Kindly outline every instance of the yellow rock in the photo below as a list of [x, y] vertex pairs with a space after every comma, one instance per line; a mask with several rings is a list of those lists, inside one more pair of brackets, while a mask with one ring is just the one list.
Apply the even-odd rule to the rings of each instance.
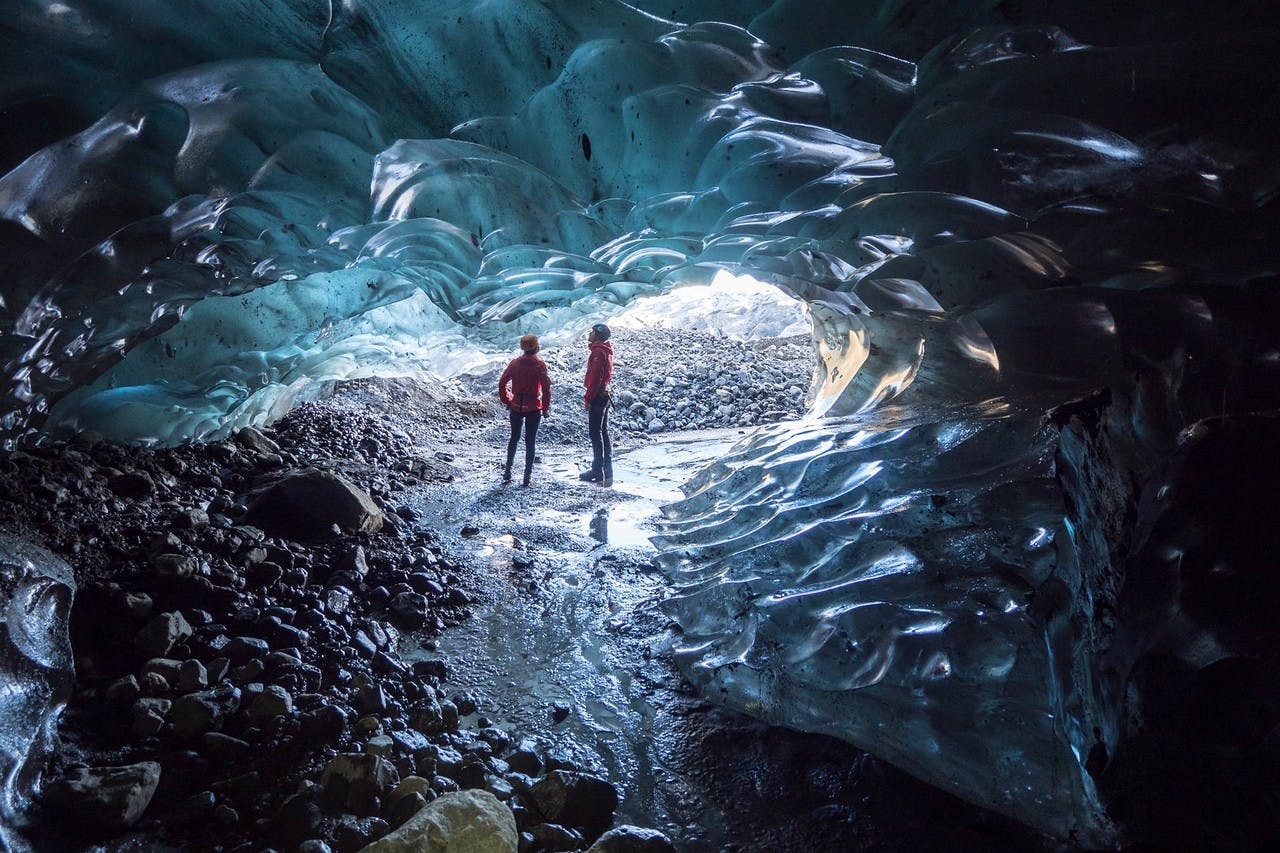
[[488, 791], [467, 790], [443, 795], [427, 805], [394, 832], [362, 849], [359, 853], [513, 853], [517, 850], [518, 838], [514, 816], [510, 809]]

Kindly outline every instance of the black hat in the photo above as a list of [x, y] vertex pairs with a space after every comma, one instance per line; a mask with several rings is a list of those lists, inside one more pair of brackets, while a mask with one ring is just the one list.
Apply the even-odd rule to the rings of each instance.
[[602, 323], [598, 323], [592, 326], [592, 331], [595, 333], [596, 341], [608, 341], [611, 335], [611, 332], [608, 326]]

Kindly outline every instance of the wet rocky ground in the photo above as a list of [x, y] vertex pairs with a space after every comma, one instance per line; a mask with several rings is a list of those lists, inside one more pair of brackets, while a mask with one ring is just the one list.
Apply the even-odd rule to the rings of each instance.
[[[615, 490], [577, 481], [585, 455], [575, 367], [543, 439], [531, 489], [498, 482], [505, 421], [488, 389], [473, 397], [462, 387], [390, 379], [349, 383], [328, 399], [301, 407], [270, 429], [243, 431], [230, 440], [176, 449], [127, 448], [91, 439], [0, 454], [0, 512], [4, 532], [42, 544], [71, 563], [79, 581], [71, 628], [77, 675], [29, 835], [36, 850], [354, 851], [415, 825], [431, 808], [461, 812], [528, 851], [585, 849], [614, 824], [646, 827], [616, 831], [594, 850], [738, 850], [1041, 849], [1035, 835], [918, 783], [842, 743], [771, 728], [716, 708], [690, 693], [666, 654], [674, 637], [657, 606], [665, 590], [646, 540], [658, 507], [696, 466], [740, 431], [667, 434], [642, 417], [619, 418]], [[636, 396], [661, 376], [652, 394], [711, 396], [726, 386], [743, 414], [757, 401], [725, 368], [706, 372], [688, 392], [655, 369], [677, 357], [649, 347], [650, 365], [618, 388]], [[760, 392], [793, 396], [790, 380]]]
[[296, 411], [273, 429], [242, 431], [231, 441], [167, 450], [130, 449], [90, 439], [5, 454], [0, 461], [0, 507], [7, 533], [40, 543], [73, 564], [78, 586], [71, 627], [77, 683], [59, 727], [61, 746], [48, 765], [31, 839], [35, 849], [84, 849], [108, 839], [114, 849], [287, 850], [357, 850], [389, 833], [431, 801], [461, 790], [486, 790], [518, 820], [525, 849], [580, 849], [611, 826], [616, 795], [611, 785], [503, 730], [479, 714], [472, 696], [450, 688], [449, 663], [428, 653], [406, 662], [399, 649], [407, 633], [421, 653], [444, 628], [468, 618], [478, 581], [447, 557], [402, 498], [418, 486], [454, 477], [449, 453], [404, 431], [429, 419], [461, 431], [482, 416], [465, 401], [443, 403], [426, 388], [407, 382], [372, 382]]

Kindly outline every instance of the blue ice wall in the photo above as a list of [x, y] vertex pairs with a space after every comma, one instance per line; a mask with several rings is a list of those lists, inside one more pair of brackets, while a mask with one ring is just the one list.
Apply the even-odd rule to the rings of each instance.
[[1125, 670], [1098, 678], [1113, 633], [1090, 622], [1119, 586], [1099, 579], [1099, 532], [1072, 525], [1095, 510], [1054, 494], [1064, 465], [1090, 470], [1086, 456], [1056, 456], [1043, 412], [1104, 386], [1132, 391], [1128, 440], [1154, 454], [1173, 452], [1180, 429], [1204, 416], [1265, 408], [1242, 389], [1273, 387], [1277, 362], [1269, 299], [1279, 267], [1277, 37], [1262, 3], [1123, 5], [1074, 0], [1003, 2], [756, 0], [626, 4], [612, 0], [386, 0], [160, 3], [13, 0], [1, 29], [0, 284], [0, 432], [9, 441], [86, 429], [130, 441], [174, 443], [275, 417], [326, 379], [418, 369], [447, 373], [466, 366], [475, 349], [554, 329], [731, 268], [775, 284], [808, 303], [821, 365], [811, 388], [814, 422], [758, 437], [701, 479], [673, 515], [662, 561], [681, 588], [669, 607], [689, 640], [679, 653], [693, 679], [730, 704], [787, 724], [833, 732], [895, 759], [918, 775], [1062, 836], [1106, 844], [1116, 836], [1086, 758], [1116, 745]]
[[[1237, 283], [1274, 269], [1274, 243], [1257, 238], [1270, 223], [1275, 176], [1259, 158], [1263, 139], [1236, 117], [1275, 105], [1259, 96], [1274, 79], [1268, 36], [1216, 20], [1199, 40], [1170, 42], [1168, 30], [1192, 15], [1176, 5], [1146, 24], [1120, 16], [1104, 34], [1096, 10], [1065, 4], [1010, 13], [980, 4], [961, 12], [905, 4], [713, 3], [723, 23], [706, 23], [707, 3], [637, 8], [614, 2], [411, 3], [193, 3], [183, 11], [121, 2], [16, 3], [1, 39], [10, 61], [2, 94], [8, 125], [0, 190], [5, 364], [4, 433], [11, 439], [43, 431], [90, 429], [130, 440], [174, 442], [273, 417], [321, 379], [426, 366], [444, 373], [464, 362], [466, 345], [556, 325], [735, 266], [818, 303], [826, 373], [817, 378], [817, 412], [853, 412], [906, 385], [919, 342], [877, 343], [885, 370], [863, 364], [871, 334], [862, 319], [887, 310], [955, 312], [1016, 291], [1076, 284], [1134, 288], [1185, 283]], [[1047, 22], [1056, 15], [1105, 41], [1094, 48]], [[979, 357], [956, 368], [967, 373], [990, 362], [977, 327]]]

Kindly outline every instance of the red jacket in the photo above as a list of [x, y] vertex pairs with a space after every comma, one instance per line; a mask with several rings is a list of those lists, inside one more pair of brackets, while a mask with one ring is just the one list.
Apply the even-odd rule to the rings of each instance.
[[584, 384], [586, 389], [584, 400], [588, 405], [597, 397], [607, 389], [612, 378], [613, 362], [612, 346], [610, 341], [597, 341], [589, 344], [590, 352], [588, 359]]
[[551, 403], [551, 385], [545, 363], [534, 354], [525, 354], [512, 360], [502, 374], [498, 386], [500, 399], [511, 411], [520, 412], [549, 411]]

